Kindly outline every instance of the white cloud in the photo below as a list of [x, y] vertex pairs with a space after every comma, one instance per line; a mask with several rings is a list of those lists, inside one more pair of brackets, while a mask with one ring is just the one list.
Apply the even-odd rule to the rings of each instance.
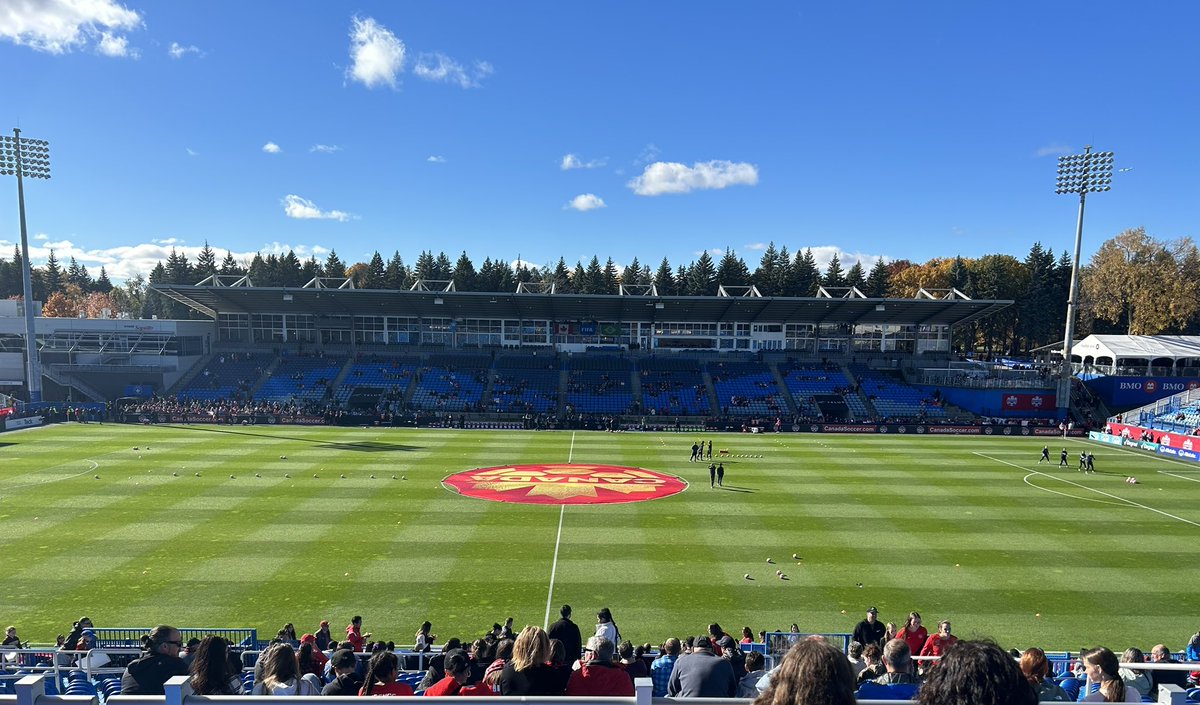
[[1057, 156], [1069, 154], [1072, 150], [1071, 147], [1057, 143], [1053, 143], [1040, 147], [1035, 151], [1034, 156], [1038, 158], [1049, 156]]
[[314, 144], [309, 151], [311, 152], [328, 154], [337, 152], [343, 149], [338, 145]]
[[135, 49], [131, 49], [128, 45], [128, 39], [122, 36], [114, 35], [108, 32], [101, 32], [101, 39], [97, 46], [97, 52], [103, 55], [116, 58], [140, 58], [140, 52]]
[[642, 174], [628, 182], [627, 186], [640, 196], [655, 196], [665, 194], [682, 194], [697, 190], [722, 189], [732, 185], [755, 185], [758, 181], [757, 166], [743, 162], [736, 163], [724, 160], [715, 160], [707, 162], [697, 162], [691, 167], [676, 162], [655, 162], [647, 166]]
[[660, 149], [652, 143], [650, 143], [644, 147], [642, 151], [637, 158], [634, 159], [634, 165], [639, 166], [653, 162], [657, 160], [660, 154]]
[[287, 217], [298, 219], [328, 219], [344, 222], [352, 218], [351, 214], [339, 210], [321, 211], [314, 202], [297, 195], [289, 194], [282, 201]]
[[280, 146], [273, 142], [269, 141], [261, 148], [263, 152], [271, 154], [277, 154], [283, 151]]
[[560, 167], [562, 170], [583, 169], [591, 169], [605, 166], [608, 159], [596, 159], [584, 162], [576, 155], [572, 153], [568, 153], [561, 159]]
[[768, 245], [767, 243], [758, 242], [756, 243], [752, 243], [744, 246], [744, 250], [745, 249], [757, 251], [762, 251], [767, 249]]
[[62, 54], [94, 44], [101, 53], [111, 56], [130, 56], [127, 40], [115, 32], [134, 30], [142, 24], [142, 18], [138, 13], [110, 0], [2, 0], [0, 4], [0, 37], [16, 44], [53, 54]]
[[155, 244], [168, 245], [179, 245], [184, 243], [185, 241], [181, 239], [173, 237], [168, 238], [160, 239], [152, 239], [151, 242]]
[[716, 258], [723, 257], [726, 251], [722, 248], [710, 248], [706, 250], [696, 251], [695, 250], [694, 255], [698, 257], [706, 252], [712, 257]]
[[395, 89], [397, 75], [403, 70], [406, 52], [404, 43], [389, 30], [376, 22], [373, 18], [360, 18], [356, 16], [352, 18], [350, 56], [353, 63], [348, 72], [351, 78], [371, 88], [383, 83]]
[[606, 203], [599, 197], [590, 193], [581, 194], [572, 199], [564, 208], [568, 208], [583, 212], [606, 207]]
[[[164, 262], [173, 249], [194, 263], [204, 246], [182, 246], [177, 238], [166, 238], [147, 243], [90, 249], [80, 247], [68, 240], [51, 241], [43, 234], [34, 238], [45, 242], [39, 246], [30, 245], [31, 265], [43, 267], [50, 251], [54, 250], [57, 260], [65, 263], [73, 256], [79, 264], [87, 267], [92, 276], [98, 276], [100, 268], [104, 267], [110, 279], [121, 282], [140, 274], [146, 278], [157, 262]], [[264, 244], [259, 251], [237, 252], [213, 247], [218, 263], [230, 252], [237, 262], [249, 262], [257, 253], [282, 255], [292, 250], [302, 260], [314, 255], [319, 261], [328, 255], [328, 249], [320, 246], [297, 245], [293, 246], [285, 243], [272, 242]], [[0, 248], [11, 248], [13, 243], [0, 239]]]
[[199, 48], [193, 45], [184, 46], [176, 42], [172, 42], [168, 50], [168, 55], [172, 58], [177, 60], [182, 58], [188, 54], [195, 54], [200, 58], [204, 58], [207, 54]]
[[189, 148], [185, 148], [187, 155], [191, 157], [195, 157], [199, 155], [200, 154], [196, 151]]
[[439, 163], [437, 164], [446, 163], [446, 157], [440, 155], [432, 155], [427, 158], [426, 162], [433, 163]]
[[518, 258], [510, 262], [510, 269], [515, 271], [519, 264], [528, 269], [539, 269], [541, 265]]
[[40, 234], [35, 235], [33, 239], [36, 240], [48, 240], [49, 236], [43, 233], [38, 233]]
[[477, 60], [469, 71], [454, 59], [440, 52], [421, 53], [413, 70], [413, 74], [427, 81], [455, 83], [464, 89], [480, 86], [479, 81], [493, 73], [494, 69], [490, 63]]

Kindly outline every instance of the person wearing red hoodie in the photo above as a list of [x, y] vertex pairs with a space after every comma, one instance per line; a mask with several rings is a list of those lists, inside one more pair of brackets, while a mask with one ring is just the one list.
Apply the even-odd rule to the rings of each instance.
[[614, 644], [604, 637], [594, 636], [588, 640], [581, 663], [581, 668], [570, 675], [566, 690], [566, 696], [631, 697], [635, 694], [633, 682], [629, 675], [614, 663]]
[[897, 637], [907, 642], [913, 654], [919, 654], [927, 641], [929, 636], [927, 630], [921, 623], [921, 618], [919, 612], [913, 611], [909, 615], [904, 627], [899, 630]]
[[453, 649], [445, 655], [444, 664], [446, 676], [423, 692], [425, 696], [449, 696], [459, 694], [466, 682], [471, 678], [471, 666], [470, 661], [463, 649]]
[[355, 615], [346, 629], [346, 641], [350, 643], [354, 651], [363, 653], [364, 649], [365, 640], [371, 636], [371, 633], [361, 633], [362, 620], [361, 616]]

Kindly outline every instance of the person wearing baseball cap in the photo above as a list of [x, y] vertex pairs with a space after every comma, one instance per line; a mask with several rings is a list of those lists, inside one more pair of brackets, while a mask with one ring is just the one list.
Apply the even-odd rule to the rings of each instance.
[[679, 658], [674, 667], [668, 685], [668, 697], [677, 698], [710, 697], [731, 698], [736, 695], [738, 680], [730, 661], [715, 654], [710, 636], [705, 634], [697, 637], [693, 642], [692, 652]]
[[852, 640], [861, 643], [865, 646], [871, 644], [882, 646], [885, 635], [885, 625], [877, 619], [878, 611], [876, 607], [872, 606], [867, 609], [866, 618], [858, 623], [853, 631]]
[[322, 620], [319, 625], [319, 628], [315, 634], [315, 642], [318, 650], [323, 651], [328, 650], [333, 639], [328, 620]]

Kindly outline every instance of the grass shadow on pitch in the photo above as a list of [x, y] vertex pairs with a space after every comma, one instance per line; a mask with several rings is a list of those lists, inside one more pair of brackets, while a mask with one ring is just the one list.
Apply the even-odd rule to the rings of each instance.
[[[193, 426], [185, 426], [161, 424], [157, 426], [179, 430], [236, 435], [258, 438], [266, 438], [290, 440], [302, 443], [307, 443], [317, 447], [325, 449], [375, 453], [380, 452], [410, 452], [421, 450], [420, 446], [408, 445], [375, 441], [329, 441], [320, 439], [297, 437], [275, 433], [257, 433], [237, 428], [220, 428]], [[262, 429], [264, 426], [253, 426], [252, 428]]]

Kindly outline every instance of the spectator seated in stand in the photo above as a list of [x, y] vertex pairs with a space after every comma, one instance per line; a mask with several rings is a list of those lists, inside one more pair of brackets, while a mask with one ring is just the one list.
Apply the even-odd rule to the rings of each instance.
[[822, 639], [803, 639], [791, 647], [773, 673], [769, 685], [754, 701], [754, 705], [855, 705], [854, 679], [849, 662], [841, 651]]
[[960, 641], [947, 650], [936, 667], [932, 669], [916, 698], [918, 705], [1037, 705], [1037, 694], [1013, 658], [993, 643], [978, 641]]
[[882, 659], [886, 671], [883, 675], [861, 684], [856, 694], [859, 699], [876, 700], [913, 700], [921, 682], [913, 672], [912, 652], [907, 642], [902, 639], [893, 639], [883, 644]]

